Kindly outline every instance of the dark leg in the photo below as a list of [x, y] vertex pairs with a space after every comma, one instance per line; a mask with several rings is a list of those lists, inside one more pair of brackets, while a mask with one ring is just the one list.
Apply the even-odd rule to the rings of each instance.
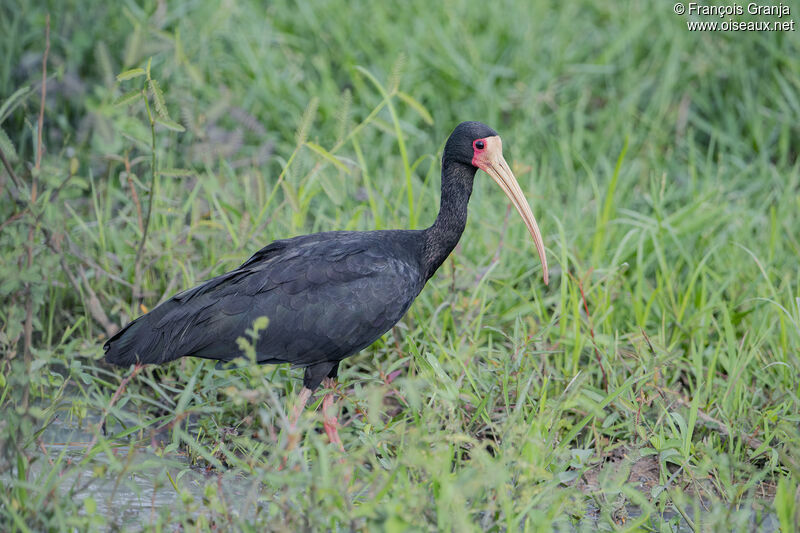
[[309, 389], [314, 390], [318, 387], [325, 377], [336, 379], [338, 371], [338, 361], [328, 362], [330, 361], [325, 361], [308, 366], [305, 370], [303, 383], [304, 387]]

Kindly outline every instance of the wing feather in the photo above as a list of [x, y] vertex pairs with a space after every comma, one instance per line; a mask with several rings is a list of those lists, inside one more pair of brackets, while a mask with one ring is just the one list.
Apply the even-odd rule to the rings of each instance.
[[273, 242], [255, 254], [238, 268], [178, 294], [131, 323], [106, 343], [106, 359], [117, 364], [144, 363], [161, 363], [186, 355], [229, 361], [240, 355], [236, 341], [262, 315], [270, 321], [256, 345], [259, 362], [288, 362], [302, 367], [323, 361], [339, 361], [371, 344], [403, 316], [424, 284], [418, 264], [404, 242], [391, 240], [391, 232], [331, 232]]

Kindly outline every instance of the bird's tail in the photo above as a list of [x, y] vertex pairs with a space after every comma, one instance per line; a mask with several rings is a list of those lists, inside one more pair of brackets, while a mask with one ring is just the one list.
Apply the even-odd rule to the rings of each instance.
[[169, 337], [171, 332], [162, 327], [158, 327], [158, 323], [165, 314], [170, 311], [170, 304], [174, 305], [173, 301], [167, 301], [146, 314], [135, 319], [109, 339], [104, 345], [105, 355], [105, 360], [110, 363], [121, 366], [128, 366], [132, 364], [159, 364], [168, 362], [178, 358], [182, 355], [174, 350], [169, 349]]

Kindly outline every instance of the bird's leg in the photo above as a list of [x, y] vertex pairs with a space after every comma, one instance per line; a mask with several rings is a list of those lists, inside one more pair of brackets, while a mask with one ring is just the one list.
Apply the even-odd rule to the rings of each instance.
[[299, 439], [299, 435], [296, 427], [300, 416], [312, 394], [312, 390], [308, 388], [303, 387], [293, 408], [289, 422], [288, 435], [287, 450], [292, 450], [296, 445]]
[[[333, 409], [334, 403], [333, 390], [324, 396], [323, 403], [324, 428], [329, 438], [330, 442], [338, 446], [341, 451], [344, 452], [344, 448], [338, 433], [338, 419]], [[325, 378], [323, 385], [327, 388], [334, 388], [336, 384], [335, 378]]]
[[312, 394], [312, 390], [308, 388], [303, 387], [298, 397], [298, 399], [293, 408], [292, 413], [290, 420], [290, 429], [295, 429], [300, 415], [305, 408]]

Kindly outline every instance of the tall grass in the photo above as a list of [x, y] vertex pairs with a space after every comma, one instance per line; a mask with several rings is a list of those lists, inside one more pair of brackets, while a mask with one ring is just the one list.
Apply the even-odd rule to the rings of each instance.
[[[461, 530], [667, 529], [673, 526], [745, 530], [777, 520], [787, 532], [798, 516], [800, 292], [800, 169], [798, 163], [800, 64], [795, 33], [690, 33], [670, 5], [451, 1], [433, 5], [415, 0], [396, 6], [364, 2], [272, 3], [183, 2], [107, 4], [76, 0], [69, 5], [40, 3], [1, 6], [0, 145], [21, 184], [2, 171], [0, 185], [0, 347], [1, 522], [10, 530], [171, 528]], [[177, 291], [232, 268], [272, 239], [331, 229], [421, 228], [431, 223], [439, 204], [439, 156], [446, 135], [461, 120], [482, 120], [501, 132], [506, 153], [542, 227], [553, 273], [546, 288], [524, 227], [485, 175], [477, 175], [467, 230], [458, 248], [393, 332], [342, 365], [339, 392], [345, 456], [327, 443], [314, 408], [302, 418], [303, 439], [294, 450], [286, 445], [286, 413], [300, 385], [298, 371], [283, 367], [248, 367], [222, 372], [206, 361], [182, 360], [164, 368], [113, 370], [100, 361], [102, 340], [113, 330]], [[46, 11], [52, 18], [42, 166], [34, 173]], [[161, 88], [119, 101], [144, 78], [117, 81], [117, 73], [148, 67]], [[28, 300], [32, 304], [33, 344], [25, 358], [23, 332]], [[79, 428], [66, 442], [56, 437], [63, 426]], [[33, 177], [40, 183], [38, 201], [30, 202]], [[35, 260], [28, 266], [23, 252], [30, 244]]]

